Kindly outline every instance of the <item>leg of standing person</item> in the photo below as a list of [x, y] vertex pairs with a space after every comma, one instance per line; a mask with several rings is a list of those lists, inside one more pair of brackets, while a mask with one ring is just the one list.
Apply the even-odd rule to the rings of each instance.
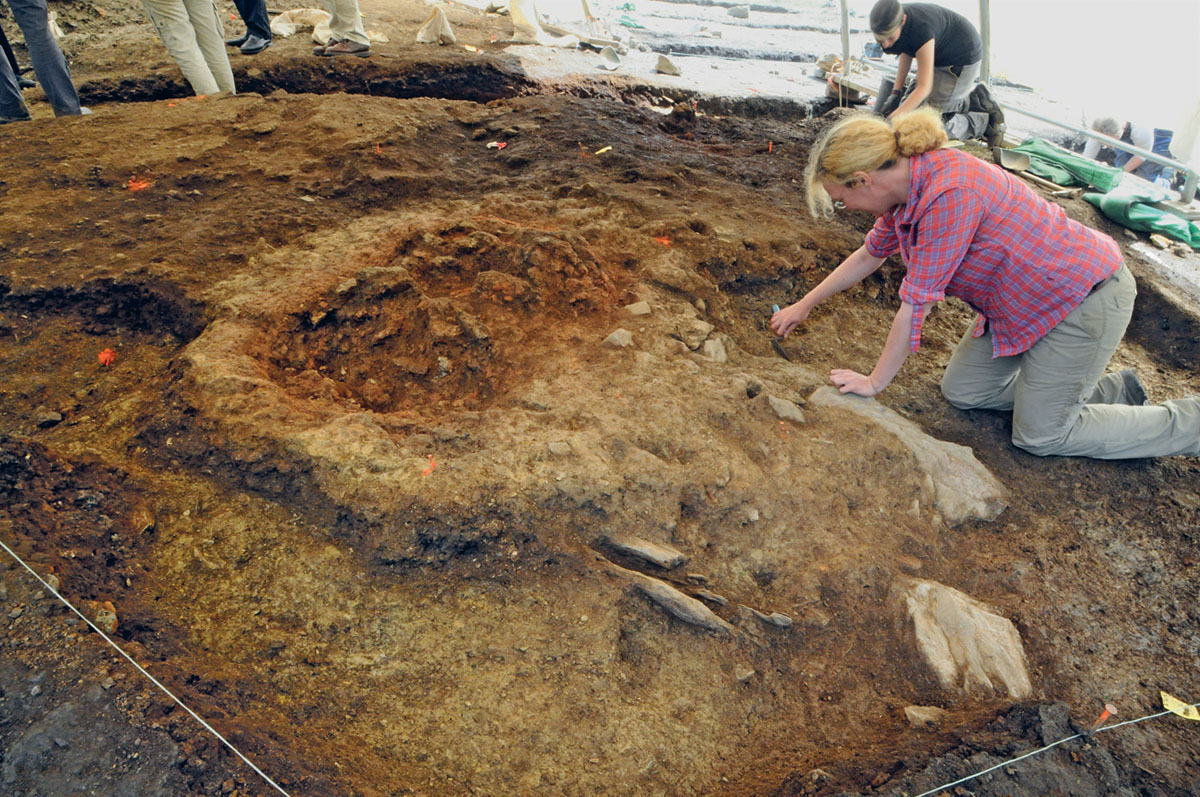
[[193, 30], [197, 47], [220, 91], [235, 93], [236, 87], [228, 56], [224, 44], [224, 32], [221, 20], [213, 0], [182, 0]]
[[1200, 397], [1191, 397], [1149, 406], [1088, 403], [1097, 391], [1097, 385], [1128, 324], [1136, 294], [1134, 279], [1125, 264], [1111, 277], [1100, 285], [1074, 310], [1024, 354], [1014, 393], [1013, 444], [1036, 455], [1082, 456], [1111, 459], [1200, 454]]
[[227, 40], [226, 44], [239, 47], [244, 54], [253, 54], [261, 51], [271, 44], [273, 37], [270, 27], [270, 20], [267, 9], [266, 0], [233, 0], [246, 27], [246, 31], [244, 36], [238, 39]]
[[960, 67], [944, 67], [935, 69], [932, 90], [925, 103], [942, 112], [947, 134], [952, 138], [961, 140], [983, 137], [990, 119], [987, 113], [969, 110], [970, 95], [979, 75], [981, 64], [977, 62]]
[[0, 61], [0, 124], [29, 120], [31, 117], [19, 86], [16, 73], [9, 62], [5, 59]]
[[323, 47], [314, 48], [314, 54], [323, 56], [354, 55], [365, 57], [370, 56], [370, 45], [364, 29], [357, 0], [327, 0], [332, 9], [330, 25], [332, 33], [329, 43]]
[[16, 76], [18, 85], [21, 89], [28, 88], [33, 88], [36, 84], [32, 81], [21, 77], [21, 70], [6, 34], [2, 27], [0, 27], [0, 49], [3, 49], [4, 55]]
[[217, 93], [220, 88], [196, 40], [196, 34], [187, 11], [182, 0], [142, 0], [143, 6], [159, 34], [169, 53], [179, 66], [185, 78], [197, 95]]
[[79, 115], [83, 113], [65, 56], [50, 31], [47, 8], [45, 0], [7, 0], [15, 19], [23, 34], [35, 72], [49, 102], [56, 116]]

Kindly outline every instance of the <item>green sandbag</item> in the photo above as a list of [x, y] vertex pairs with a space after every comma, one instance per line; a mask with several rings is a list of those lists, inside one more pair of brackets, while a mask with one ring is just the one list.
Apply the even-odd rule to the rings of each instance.
[[1200, 228], [1195, 223], [1164, 210], [1152, 206], [1147, 202], [1156, 200], [1160, 197], [1141, 194], [1110, 195], [1091, 192], [1083, 194], [1083, 199], [1094, 205], [1110, 219], [1128, 228], [1146, 232], [1158, 232], [1186, 243], [1196, 249], [1200, 249]]
[[1065, 149], [1037, 137], [1024, 140], [1014, 151], [1026, 153], [1030, 158], [1029, 172], [1063, 186], [1078, 185], [1091, 186], [1101, 192], [1107, 192], [1120, 183], [1123, 171], [1100, 163]]

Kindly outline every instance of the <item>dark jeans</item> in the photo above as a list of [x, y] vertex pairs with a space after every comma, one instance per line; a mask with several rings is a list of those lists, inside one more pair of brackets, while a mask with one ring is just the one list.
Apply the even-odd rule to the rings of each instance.
[[267, 8], [266, 0], [233, 0], [246, 26], [246, 32], [250, 35], [271, 41], [272, 36]]

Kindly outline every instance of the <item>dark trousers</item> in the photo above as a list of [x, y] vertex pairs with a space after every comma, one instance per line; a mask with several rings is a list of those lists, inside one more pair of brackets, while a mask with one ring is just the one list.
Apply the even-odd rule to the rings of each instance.
[[272, 39], [266, 0], [234, 0], [234, 3], [246, 26], [247, 34], [268, 40]]

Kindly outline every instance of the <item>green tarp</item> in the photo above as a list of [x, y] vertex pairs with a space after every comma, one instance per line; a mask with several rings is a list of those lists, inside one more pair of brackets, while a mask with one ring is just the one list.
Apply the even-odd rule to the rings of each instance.
[[1121, 169], [1110, 167], [1072, 152], [1039, 138], [1029, 138], [1014, 150], [1028, 155], [1030, 159], [1029, 172], [1063, 186], [1082, 185], [1096, 188], [1097, 192], [1085, 193], [1082, 198], [1094, 205], [1111, 220], [1128, 228], [1145, 232], [1158, 232], [1200, 249], [1200, 228], [1196, 224], [1150, 204], [1162, 200], [1166, 194], [1159, 192], [1132, 192], [1111, 194], [1110, 191], [1120, 183], [1123, 173]]
[[1030, 159], [1029, 172], [1063, 186], [1081, 185], [1092, 187], [1103, 193], [1108, 191], [1120, 183], [1123, 172], [1119, 169], [1111, 167], [1069, 151], [1040, 138], [1030, 138], [1022, 142], [1014, 151], [1026, 153]]
[[1165, 210], [1159, 209], [1148, 203], [1160, 199], [1162, 195], [1140, 194], [1104, 194], [1091, 192], [1083, 194], [1083, 199], [1094, 205], [1110, 219], [1128, 228], [1146, 232], [1157, 232], [1187, 243], [1195, 249], [1200, 249], [1200, 226]]

